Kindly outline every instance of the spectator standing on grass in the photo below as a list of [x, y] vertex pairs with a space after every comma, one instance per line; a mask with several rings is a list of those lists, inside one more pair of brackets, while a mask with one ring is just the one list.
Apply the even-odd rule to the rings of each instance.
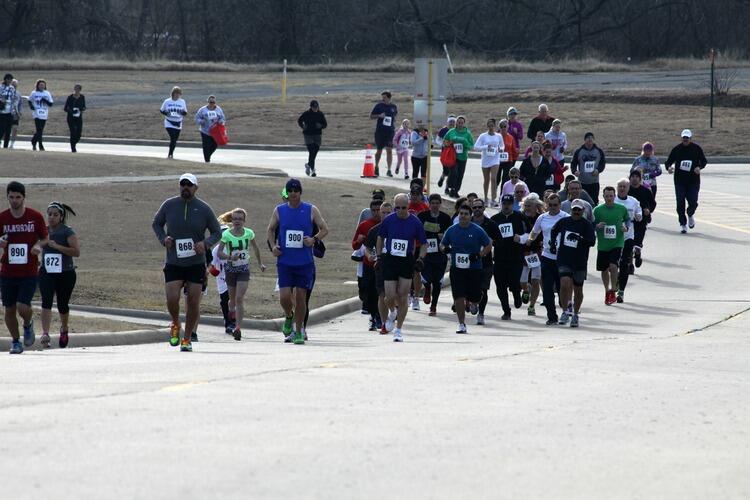
[[573, 153], [571, 164], [571, 173], [577, 176], [581, 183], [584, 189], [590, 196], [593, 201], [592, 206], [598, 205], [600, 188], [599, 178], [599, 174], [604, 171], [606, 164], [605, 153], [594, 143], [594, 134], [591, 132], [587, 132], [584, 137], [584, 144]]
[[537, 140], [537, 132], [541, 131], [546, 134], [550, 129], [555, 118], [549, 115], [548, 105], [541, 103], [538, 108], [539, 114], [533, 118], [529, 125], [527, 132], [527, 137], [532, 141]]
[[40, 78], [36, 83], [34, 91], [29, 96], [29, 104], [33, 112], [32, 114], [35, 124], [35, 133], [31, 139], [32, 149], [36, 150], [38, 144], [40, 151], [44, 151], [43, 140], [43, 132], [49, 116], [49, 108], [53, 105], [54, 101], [52, 95], [47, 89], [46, 81]]
[[17, 93], [16, 88], [12, 86], [13, 75], [9, 73], [4, 76], [2, 84], [0, 84], [0, 137], [3, 141], [3, 147], [8, 149], [10, 139], [13, 117], [13, 110], [16, 100]]
[[383, 149], [386, 149], [387, 172], [387, 176], [392, 177], [391, 167], [392, 165], [392, 145], [395, 132], [395, 120], [398, 114], [398, 109], [396, 105], [391, 102], [392, 94], [388, 91], [381, 92], [381, 101], [374, 106], [370, 116], [371, 119], [377, 120], [374, 138], [377, 150], [375, 156], [375, 175], [379, 177], [379, 164]]
[[518, 112], [515, 107], [510, 107], [507, 112], [508, 128], [508, 132], [514, 139], [516, 150], [520, 152], [521, 148], [521, 142], [524, 138], [524, 134], [523, 125], [517, 120]]
[[324, 114], [320, 110], [318, 100], [311, 100], [309, 109], [300, 115], [297, 122], [303, 132], [304, 143], [308, 151], [308, 160], [305, 166], [305, 172], [307, 176], [316, 177], [315, 162], [318, 153], [322, 144], [322, 132], [327, 126], [327, 122]]
[[75, 84], [73, 93], [67, 99], [63, 110], [67, 113], [67, 121], [70, 133], [70, 144], [72, 152], [77, 152], [76, 147], [81, 138], [83, 124], [82, 115], [86, 108], [85, 96], [81, 94], [82, 86], [79, 84]]
[[203, 153], [205, 162], [210, 163], [212, 154], [216, 151], [218, 146], [214, 139], [210, 134], [211, 128], [218, 123], [225, 124], [225, 116], [223, 111], [216, 103], [216, 96], [210, 95], [207, 99], [207, 104], [200, 108], [195, 115], [195, 121], [200, 130], [202, 143]]
[[23, 114], [23, 108], [22, 104], [23, 100], [21, 93], [17, 91], [19, 83], [17, 79], [13, 79], [11, 84], [16, 90], [16, 96], [14, 105], [11, 112], [13, 116], [11, 124], [10, 141], [9, 148], [14, 150], [19, 125]]
[[164, 126], [170, 138], [169, 150], [167, 158], [172, 160], [174, 151], [182, 129], [183, 118], [188, 114], [186, 103], [182, 97], [182, 91], [180, 87], [176, 86], [172, 88], [171, 97], [165, 100], [161, 106], [160, 111], [164, 116]]

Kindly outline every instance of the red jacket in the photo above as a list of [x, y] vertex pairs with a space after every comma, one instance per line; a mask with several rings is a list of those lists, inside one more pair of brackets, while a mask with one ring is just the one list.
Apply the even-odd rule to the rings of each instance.
[[[373, 217], [362, 222], [357, 226], [352, 242], [352, 248], [356, 250], [360, 249], [367, 236], [369, 231], [376, 225], [381, 222]], [[370, 257], [369, 253], [365, 253], [364, 259], [363, 261], [365, 265], [372, 267], [375, 263], [370, 260]], [[358, 237], [363, 234], [364, 239], [360, 242]]]

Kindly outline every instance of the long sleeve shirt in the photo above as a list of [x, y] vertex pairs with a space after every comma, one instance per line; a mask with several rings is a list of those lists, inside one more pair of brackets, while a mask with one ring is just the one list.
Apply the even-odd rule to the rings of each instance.
[[212, 111], [207, 105], [200, 108], [195, 115], [195, 122], [199, 127], [201, 134], [210, 135], [210, 129], [217, 123], [225, 123], [225, 116], [223, 110], [217, 105]]

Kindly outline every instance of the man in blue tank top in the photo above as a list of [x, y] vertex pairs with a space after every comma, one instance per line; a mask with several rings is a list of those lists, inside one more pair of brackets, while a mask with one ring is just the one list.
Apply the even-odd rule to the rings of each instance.
[[[293, 178], [286, 182], [288, 201], [277, 206], [272, 215], [268, 228], [267, 241], [277, 259], [277, 267], [280, 303], [285, 313], [285, 322], [282, 330], [285, 336], [285, 341], [297, 344], [304, 344], [303, 322], [306, 314], [306, 294], [301, 291], [311, 289], [314, 283], [315, 267], [313, 253], [313, 246], [328, 234], [328, 228], [317, 207], [301, 200], [302, 187], [299, 180]], [[318, 228], [317, 234], [313, 234], [313, 222]], [[293, 288], [299, 289], [300, 293], [292, 293]], [[278, 227], [278, 239], [275, 233]]]

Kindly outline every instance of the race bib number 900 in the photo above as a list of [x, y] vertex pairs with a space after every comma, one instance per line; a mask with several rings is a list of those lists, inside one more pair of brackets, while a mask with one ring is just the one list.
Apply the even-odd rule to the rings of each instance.
[[303, 231], [299, 230], [287, 230], [286, 234], [285, 243], [286, 248], [302, 248], [304, 236]]

